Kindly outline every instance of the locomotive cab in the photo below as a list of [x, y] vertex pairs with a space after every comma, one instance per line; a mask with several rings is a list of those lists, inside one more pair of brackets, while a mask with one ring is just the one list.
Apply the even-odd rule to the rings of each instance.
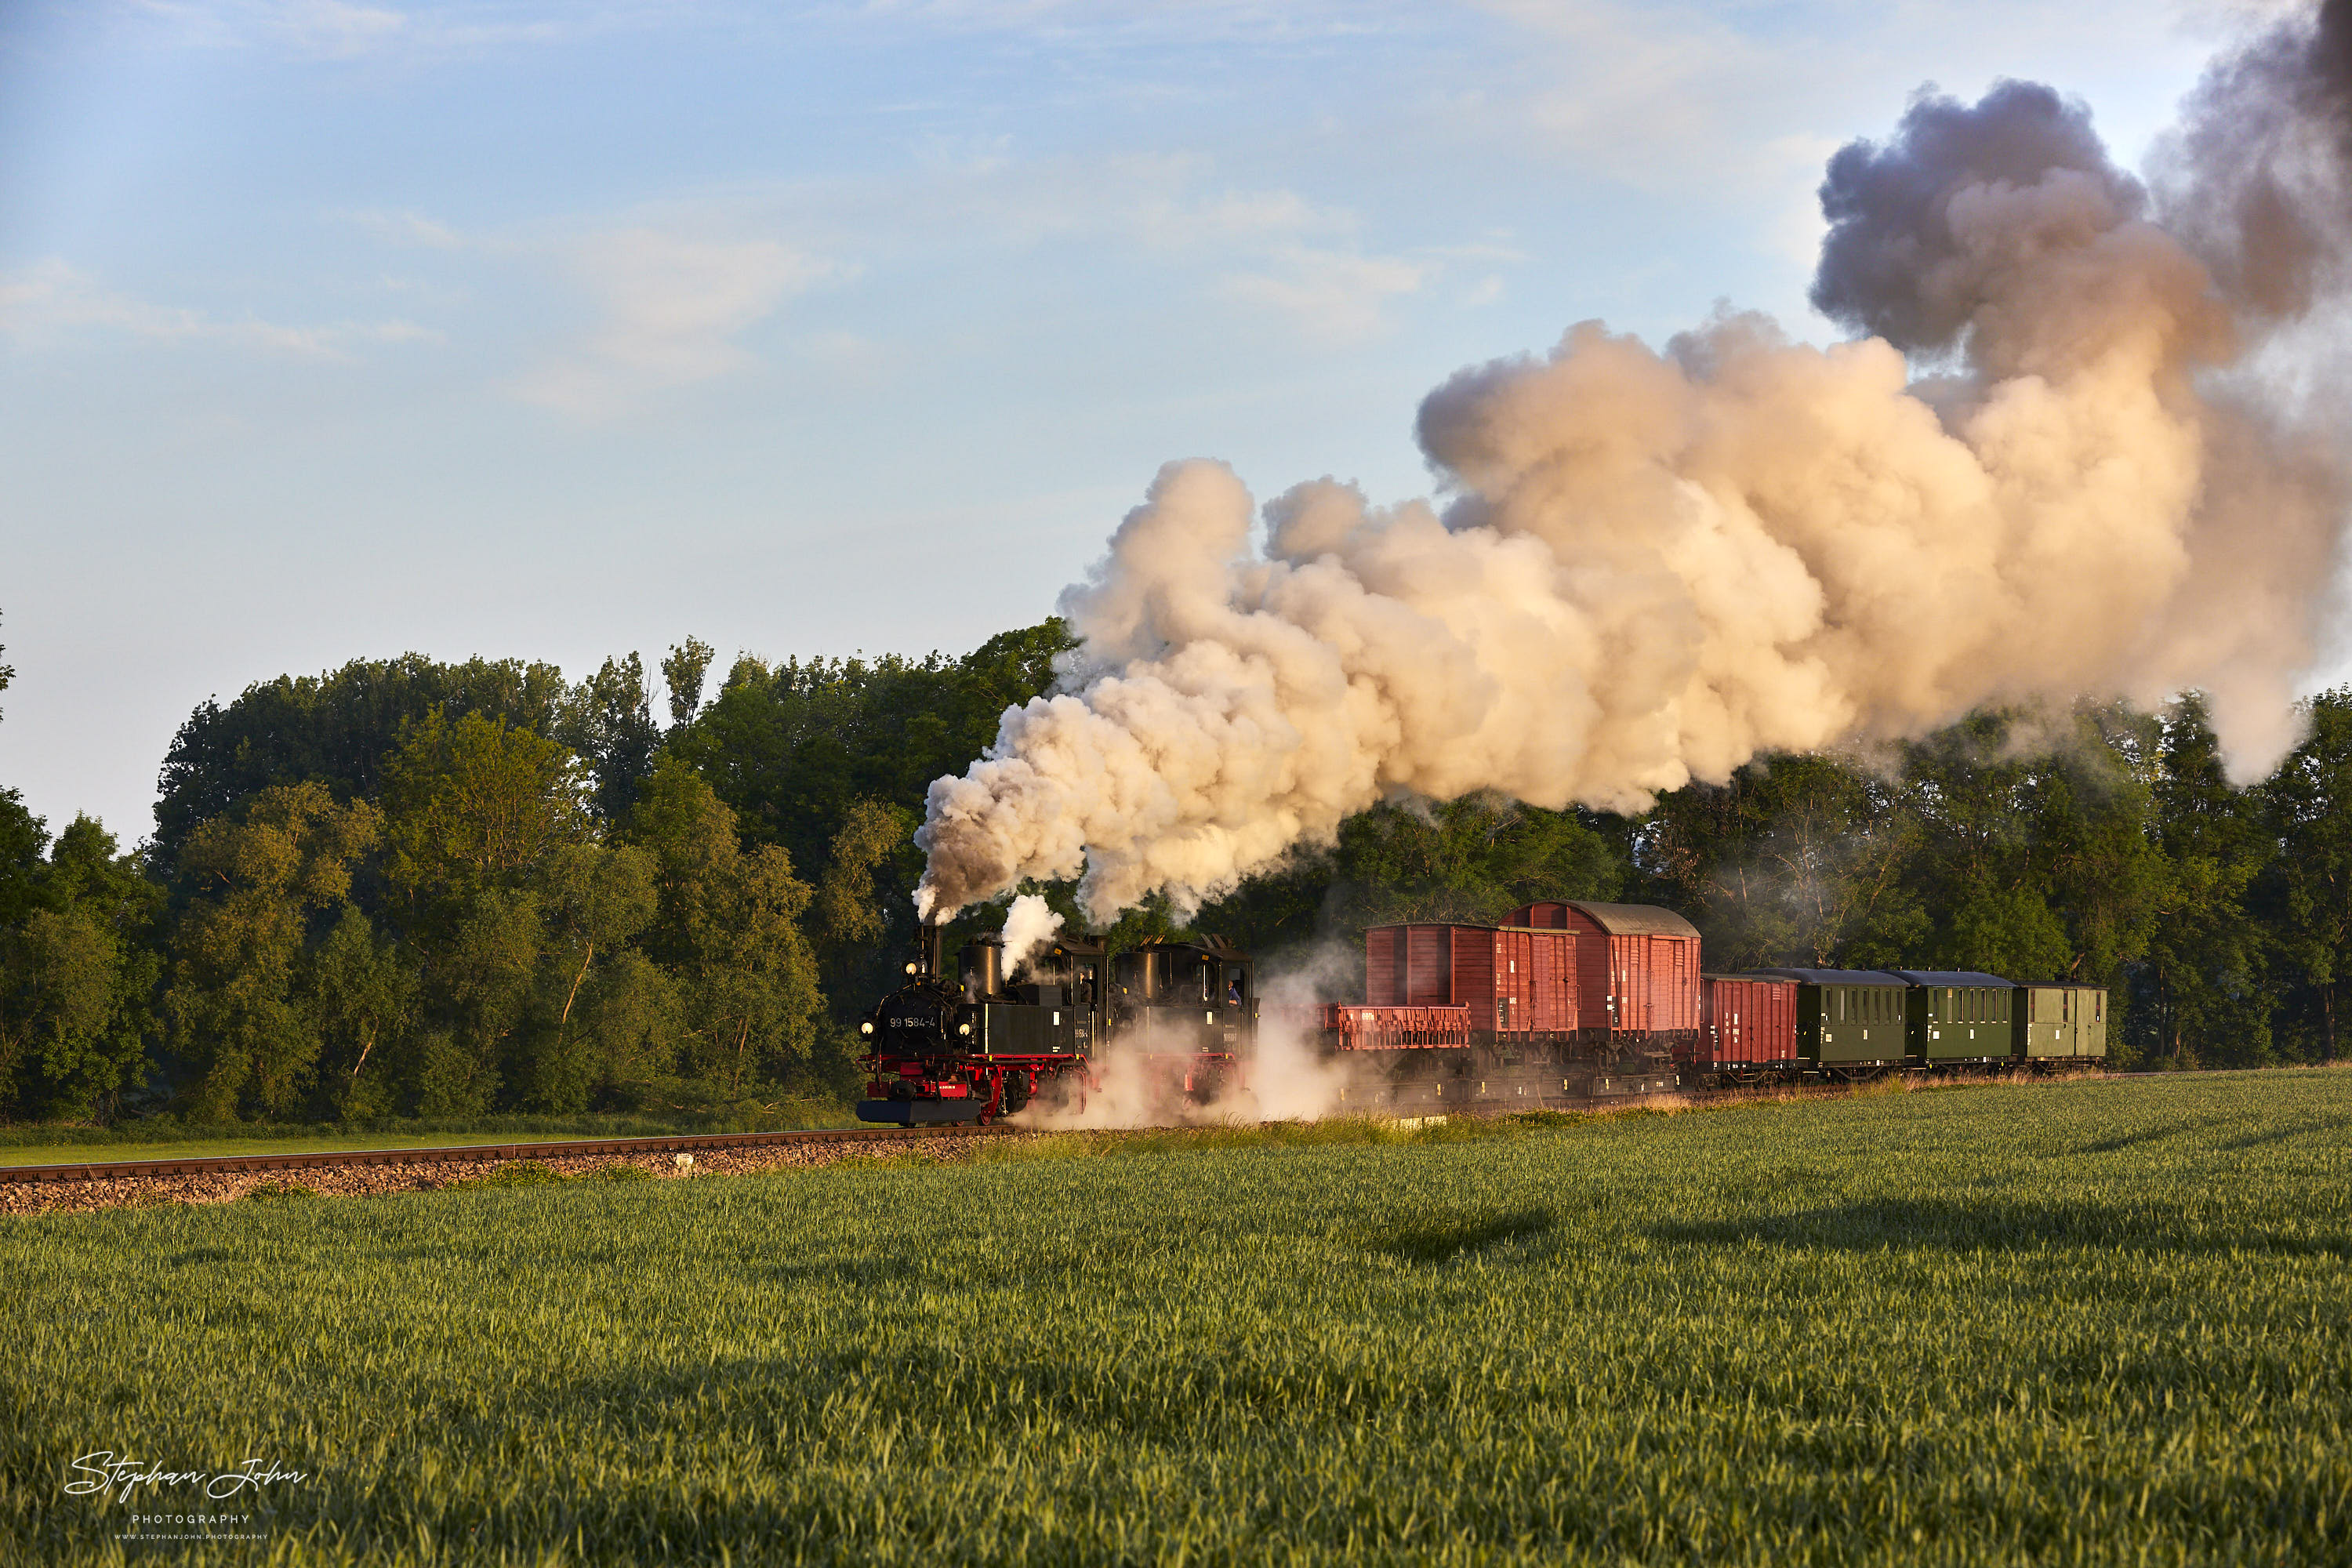
[[1210, 937], [1194, 942], [1155, 939], [1112, 960], [1110, 1022], [1123, 1035], [1134, 1037], [1147, 1055], [1229, 1057], [1252, 1047], [1255, 1040], [1258, 1007], [1254, 962], [1247, 953]]

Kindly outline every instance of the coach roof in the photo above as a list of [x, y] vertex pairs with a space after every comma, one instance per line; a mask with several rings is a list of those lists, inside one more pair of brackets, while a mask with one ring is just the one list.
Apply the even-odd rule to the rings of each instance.
[[1759, 970], [1751, 973], [1759, 976], [1790, 979], [1815, 984], [1899, 987], [1906, 984], [1891, 971], [1785, 968]]
[[1979, 972], [1958, 972], [1892, 970], [1887, 972], [1911, 984], [1928, 987], [1975, 988], [2015, 988], [2014, 983], [2000, 977]]

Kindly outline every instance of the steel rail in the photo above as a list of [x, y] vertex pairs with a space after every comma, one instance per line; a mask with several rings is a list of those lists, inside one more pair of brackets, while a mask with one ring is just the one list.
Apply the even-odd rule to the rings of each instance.
[[0, 1166], [0, 1184], [89, 1181], [153, 1176], [264, 1171], [339, 1166], [456, 1163], [490, 1163], [529, 1158], [665, 1152], [794, 1144], [859, 1142], [892, 1143], [940, 1136], [943, 1131], [966, 1136], [1005, 1135], [1014, 1129], [959, 1126], [910, 1129], [884, 1127], [741, 1133], [686, 1133], [616, 1138], [456, 1145], [395, 1149], [323, 1150], [249, 1154]]

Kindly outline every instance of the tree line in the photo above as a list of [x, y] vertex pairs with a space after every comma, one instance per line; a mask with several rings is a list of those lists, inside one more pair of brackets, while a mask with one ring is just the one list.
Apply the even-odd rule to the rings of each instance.
[[[705, 703], [714, 650], [690, 638], [661, 662], [662, 718], [641, 658], [614, 658], [576, 684], [545, 663], [402, 658], [260, 683], [192, 712], [163, 762], [153, 833], [131, 848], [87, 816], [55, 832], [0, 787], [0, 1119], [85, 1119], [168, 1108], [195, 1119], [363, 1119], [525, 1111], [742, 1112], [853, 1091], [854, 1021], [888, 984], [913, 934], [914, 830], [928, 782], [978, 755], [1005, 707], [1046, 690], [1067, 634], [1055, 621], [1004, 633], [967, 656], [734, 662]], [[1186, 919], [1161, 902], [1129, 912], [1108, 935], [1115, 949], [1149, 934], [1209, 931], [1292, 963], [1321, 955], [1340, 994], [1365, 925], [1397, 920], [1487, 921], [1535, 897], [1611, 898], [1675, 906], [1701, 927], [1710, 966], [1940, 967], [2099, 982], [2115, 993], [2116, 1057], [2148, 1066], [2243, 1065], [2333, 1058], [2352, 921], [2352, 689], [2314, 698], [2307, 738], [2268, 780], [2232, 789], [2195, 694], [2158, 713], [2090, 703], [2066, 713], [1990, 712], [1871, 754], [1768, 756], [1723, 784], [1684, 787], [1639, 817], [1538, 810], [1495, 799], [1386, 804]], [[950, 942], [999, 919], [984, 909], [956, 921]], [[1037, 888], [1077, 922], [1073, 888]]]

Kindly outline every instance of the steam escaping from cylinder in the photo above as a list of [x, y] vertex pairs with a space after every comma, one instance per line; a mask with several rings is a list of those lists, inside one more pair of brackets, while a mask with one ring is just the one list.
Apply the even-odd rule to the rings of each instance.
[[1982, 706], [2204, 691], [2234, 778], [2259, 777], [2297, 740], [2296, 682], [2315, 662], [2323, 604], [2339, 567], [2345, 479], [2304, 382], [2273, 370], [2330, 325], [2344, 296], [2352, 0], [2336, 0], [2213, 68], [2147, 186], [2115, 166], [2082, 105], [2034, 83], [2001, 82], [1974, 104], [1922, 95], [1887, 141], [1839, 151], [1821, 190], [1829, 227], [1811, 298], [1858, 337], [1823, 349], [1792, 342], [1762, 316], [1726, 314], [1657, 348], [1583, 322], [1548, 353], [1465, 369], [1423, 400], [1417, 435], [1440, 483], [1439, 500], [1382, 507], [1330, 478], [1297, 485], [1263, 506], [1218, 462], [1170, 463], [1060, 609], [1079, 639], [1051, 694], [1008, 711], [982, 759], [929, 788], [919, 906], [940, 916], [1029, 879], [1074, 879], [1095, 921], [1161, 890], [1181, 910], [1221, 893], [1380, 801], [1495, 792], [1539, 806], [1637, 810], [1694, 779], [1718, 783], [1755, 755], [1915, 736]]
[[1057, 933], [1063, 925], [1063, 917], [1052, 910], [1044, 898], [1034, 895], [1021, 895], [1013, 899], [1002, 933], [1007, 981], [1016, 978]]

